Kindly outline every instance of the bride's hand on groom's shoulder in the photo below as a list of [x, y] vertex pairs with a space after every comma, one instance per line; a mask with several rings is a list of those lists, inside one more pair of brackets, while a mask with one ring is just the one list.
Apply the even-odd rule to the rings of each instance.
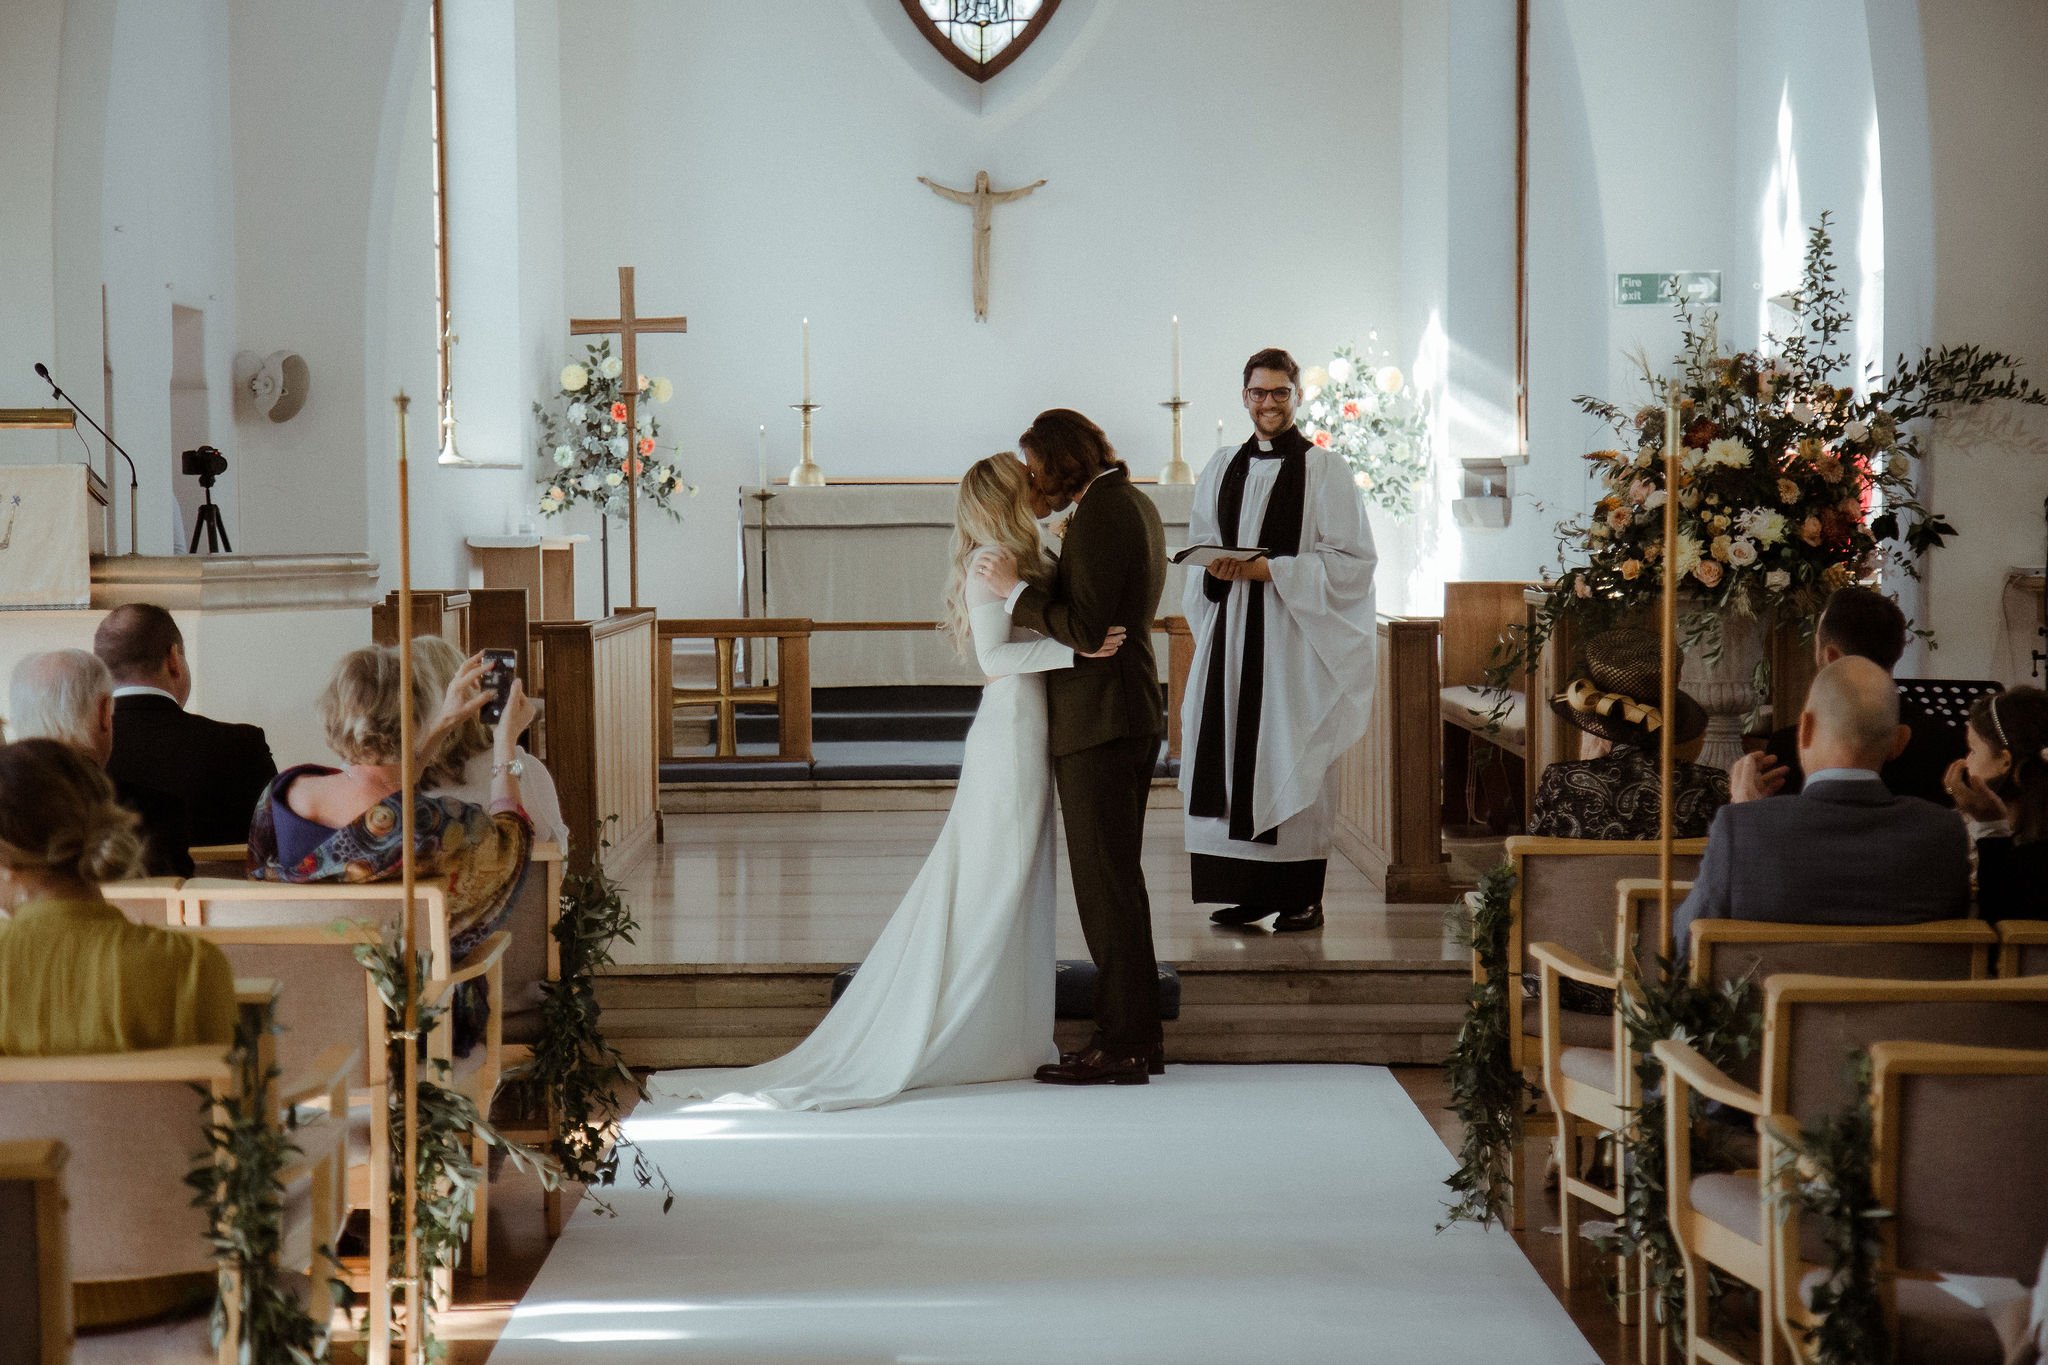
[[979, 557], [973, 568], [974, 575], [999, 595], [1006, 595], [1013, 590], [1019, 581], [1014, 556], [1007, 548], [996, 547], [984, 551]]

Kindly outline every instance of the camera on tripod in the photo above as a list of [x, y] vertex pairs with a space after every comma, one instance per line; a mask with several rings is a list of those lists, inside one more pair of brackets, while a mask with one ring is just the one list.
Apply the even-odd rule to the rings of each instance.
[[207, 484], [226, 471], [228, 464], [227, 458], [216, 447], [202, 446], [182, 453], [182, 473], [188, 476], [198, 476]]
[[216, 478], [227, 470], [228, 460], [217, 448], [207, 445], [182, 452], [182, 472], [188, 476], [196, 476], [204, 492], [204, 500], [193, 527], [188, 553], [197, 553], [202, 532], [206, 539], [209, 554], [232, 550], [220, 510], [212, 501], [212, 491]]

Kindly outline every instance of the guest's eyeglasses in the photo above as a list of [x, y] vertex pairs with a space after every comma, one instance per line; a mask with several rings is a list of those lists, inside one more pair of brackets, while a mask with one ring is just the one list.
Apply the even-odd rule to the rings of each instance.
[[1254, 403], [1273, 402], [1282, 402], [1291, 398], [1295, 390], [1290, 386], [1282, 388], [1268, 388], [1247, 387], [1244, 391], [1246, 397]]

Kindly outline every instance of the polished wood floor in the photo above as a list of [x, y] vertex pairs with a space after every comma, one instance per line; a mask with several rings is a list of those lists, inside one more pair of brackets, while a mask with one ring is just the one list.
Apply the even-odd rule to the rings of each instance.
[[[616, 953], [621, 966], [693, 963], [852, 963], [863, 959], [920, 868], [946, 818], [943, 810], [670, 813], [665, 819], [665, 841], [621, 878], [641, 926], [635, 942]], [[1325, 896], [1325, 929], [1279, 936], [1265, 929], [1227, 930], [1208, 923], [1209, 906], [1194, 906], [1178, 811], [1154, 808], [1148, 819], [1143, 865], [1151, 898], [1157, 956], [1171, 962], [1439, 962], [1464, 956], [1446, 931], [1444, 905], [1388, 905], [1379, 889], [1340, 856], [1332, 858]], [[1086, 957], [1066, 871], [1062, 839], [1057, 944], [1061, 957]]]

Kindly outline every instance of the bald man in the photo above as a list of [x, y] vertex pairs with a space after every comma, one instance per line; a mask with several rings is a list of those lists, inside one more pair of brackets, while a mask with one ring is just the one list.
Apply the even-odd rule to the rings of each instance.
[[1887, 671], [1868, 659], [1844, 656], [1817, 674], [1798, 724], [1797, 748], [1806, 783], [1797, 796], [1725, 806], [1715, 817], [1694, 888], [1674, 915], [1673, 938], [1681, 955], [1688, 953], [1690, 924], [1702, 917], [1850, 925], [1913, 923], [1966, 916], [1969, 903], [1968, 840], [1958, 815], [1917, 797], [1893, 795], [1878, 774], [1904, 748], [1913, 732], [1900, 724], [1898, 691]]

